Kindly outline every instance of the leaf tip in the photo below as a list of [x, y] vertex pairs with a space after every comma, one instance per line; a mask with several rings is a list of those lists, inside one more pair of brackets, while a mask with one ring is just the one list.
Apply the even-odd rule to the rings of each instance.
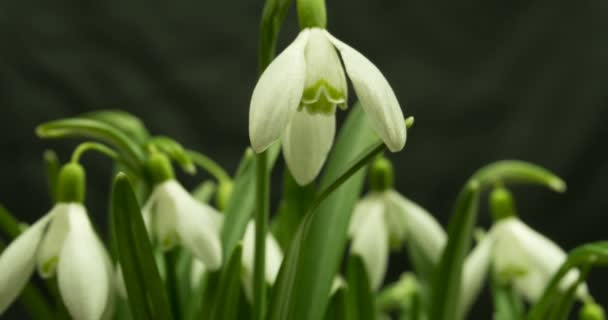
[[409, 129], [413, 126], [415, 122], [415, 118], [412, 116], [410, 116], [406, 118], [405, 121], [406, 128]]
[[557, 192], [562, 193], [566, 191], [567, 187], [566, 183], [560, 178], [556, 176], [551, 178], [547, 181], [547, 185], [553, 190]]

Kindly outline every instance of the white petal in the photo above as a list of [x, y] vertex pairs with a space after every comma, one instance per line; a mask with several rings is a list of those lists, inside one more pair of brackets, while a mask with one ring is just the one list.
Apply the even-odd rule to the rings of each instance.
[[51, 215], [46, 215], [26, 230], [20, 235], [4, 250], [0, 256], [0, 316], [9, 307], [27, 283], [35, 268], [36, 256], [36, 252], [39, 247], [40, 242]]
[[54, 276], [57, 264], [63, 243], [68, 233], [69, 229], [68, 212], [70, 208], [71, 204], [65, 203], [58, 203], [52, 209], [51, 214], [53, 217], [50, 223], [47, 231], [41, 244], [37, 254], [37, 269], [41, 277], [48, 278]]
[[63, 300], [71, 316], [78, 320], [97, 320], [101, 319], [107, 306], [111, 287], [110, 284], [113, 280], [109, 274], [105, 259], [105, 255], [91, 226], [84, 208], [80, 209], [73, 208], [69, 212], [70, 231], [64, 242], [57, 269], [59, 289]]
[[187, 193], [176, 181], [170, 180], [156, 186], [152, 195], [144, 207], [143, 213], [144, 217], [144, 221], [148, 220], [147, 224], [150, 226], [151, 233], [151, 238], [161, 244], [162, 249], [167, 250], [171, 249], [178, 241], [177, 221], [178, 217], [178, 200], [176, 194], [182, 195], [183, 193]]
[[494, 241], [493, 237], [486, 235], [476, 246], [466, 259], [463, 268], [461, 293], [460, 297], [461, 313], [466, 314], [470, 307], [477, 297], [482, 288], [490, 266]]
[[[550, 240], [532, 229], [515, 217], [499, 221], [493, 228], [496, 235], [496, 253], [494, 258], [497, 271], [505, 273], [514, 270], [521, 270], [520, 274], [514, 278], [514, 287], [532, 303], [539, 299], [552, 276], [559, 268], [566, 258], [565, 252]], [[573, 270], [565, 277], [559, 286], [564, 289], [577, 280], [578, 270]], [[581, 286], [578, 293], [583, 295], [586, 290], [585, 286]]]
[[[252, 219], [248, 224], [242, 242], [242, 260], [241, 262], [243, 266], [242, 279], [245, 292], [249, 300], [252, 301], [253, 272], [254, 266], [255, 244], [255, 223]], [[265, 244], [265, 279], [268, 284], [273, 285], [275, 282], [278, 275], [283, 258], [283, 253], [278, 243], [272, 234], [267, 232]]]
[[316, 114], [312, 115], [303, 110], [295, 113], [286, 129], [283, 141], [283, 153], [287, 164], [297, 183], [304, 186], [314, 180], [319, 173], [325, 161], [333, 143], [335, 132], [335, 115]]
[[294, 41], [282, 53], [278, 55], [262, 74], [253, 92], [250, 105], [249, 118], [249, 132], [252, 148], [258, 153], [263, 151], [280, 137], [300, 102], [304, 86], [306, 70], [304, 51], [308, 38], [309, 30], [303, 30]]
[[206, 271], [205, 265], [199, 260], [197, 259], [192, 259], [191, 264], [190, 281], [191, 289], [194, 290], [199, 287], [199, 286], [204, 275]]
[[201, 260], [209, 270], [216, 270], [222, 265], [222, 251], [219, 236], [220, 228], [221, 214], [211, 207], [196, 200], [176, 181], [165, 182], [171, 184], [171, 195], [176, 207], [177, 219], [177, 232], [181, 241], [182, 245], [189, 249], [195, 257]]
[[407, 237], [408, 231], [408, 222], [407, 215], [400, 201], [394, 201], [392, 197], [400, 197], [394, 190], [389, 190], [382, 193], [383, 200], [385, 203], [385, 219], [389, 234], [389, 242], [392, 249], [399, 249]]
[[388, 253], [389, 249], [388, 244], [388, 232], [383, 215], [384, 215], [384, 207], [381, 201], [375, 201], [370, 206], [365, 218], [365, 222], [361, 226], [354, 234], [351, 249], [351, 254], [358, 255], [362, 258], [364, 264], [370, 281], [370, 286], [373, 290], [377, 290], [382, 284], [387, 268]]
[[306, 67], [306, 77], [302, 102], [303, 105], [314, 104], [323, 98], [325, 103], [333, 104], [332, 113], [335, 111], [335, 106], [338, 105], [346, 106], [347, 90], [347, 86], [346, 79], [342, 65], [336, 50], [325, 34], [324, 30], [317, 28], [311, 28], [305, 51]]
[[360, 53], [346, 44], [337, 39], [327, 32], [325, 33], [340, 52], [348, 75], [352, 82], [356, 93], [366, 114], [370, 117], [373, 127], [383, 140], [390, 150], [394, 152], [400, 150], [404, 147], [406, 139], [406, 129], [403, 114], [398, 101], [393, 91], [388, 82], [376, 66]]
[[387, 193], [387, 205], [394, 209], [390, 210], [400, 210], [406, 216], [408, 231], [408, 240], [414, 245], [420, 248], [421, 252], [425, 254], [432, 261], [437, 262], [442, 254], [447, 238], [445, 231], [433, 216], [423, 208], [394, 191], [390, 189]]
[[378, 202], [382, 201], [378, 194], [374, 193], [370, 193], [359, 200], [355, 206], [351, 219], [349, 226], [348, 233], [349, 237], [353, 237], [359, 230], [359, 229], [365, 225], [366, 221], [369, 217], [369, 211], [373, 210], [373, 207], [378, 205]]

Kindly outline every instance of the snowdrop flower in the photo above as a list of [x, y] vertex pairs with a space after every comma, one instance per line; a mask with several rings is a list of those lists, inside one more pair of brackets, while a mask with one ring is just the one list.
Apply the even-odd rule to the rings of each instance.
[[[243, 245], [242, 258], [243, 270], [242, 279], [245, 292], [251, 302], [253, 299], [253, 278], [255, 247], [255, 223], [252, 219], [248, 224], [243, 239]], [[270, 285], [274, 284], [278, 275], [283, 258], [283, 253], [277, 241], [270, 232], [266, 234], [266, 240], [265, 244], [266, 248], [265, 255], [265, 281]]]
[[[255, 248], [255, 223], [252, 219], [248, 224], [242, 242], [242, 255], [241, 259], [242, 267], [242, 284], [247, 297], [251, 302], [253, 299], [253, 275]], [[265, 277], [266, 281], [269, 285], [273, 285], [278, 275], [283, 258], [283, 253], [277, 241], [271, 233], [267, 233], [266, 238], [266, 252]], [[191, 285], [193, 288], [198, 286], [201, 280], [203, 275], [207, 270], [206, 266], [201, 261], [193, 260], [191, 267]]]
[[112, 301], [112, 269], [108, 255], [90, 223], [86, 210], [82, 204], [84, 193], [84, 170], [76, 163], [65, 165], [59, 176], [59, 202], [44, 216], [36, 222], [13, 241], [0, 256], [0, 315], [4, 312], [19, 294], [26, 284], [37, 266], [38, 272], [43, 278], [57, 277], [60, 294], [71, 316], [78, 320], [100, 320]]
[[142, 209], [145, 222], [152, 239], [160, 244], [162, 249], [169, 250], [179, 243], [188, 249], [194, 256], [202, 261], [208, 270], [216, 270], [222, 265], [222, 251], [219, 236], [223, 222], [223, 216], [210, 206], [200, 202], [193, 198], [174, 177], [173, 171], [168, 159], [163, 154], [155, 154], [150, 159], [149, 166], [150, 172], [156, 184], [151, 195]]
[[[496, 221], [489, 233], [493, 240], [493, 264], [495, 272], [511, 281], [516, 291], [530, 302], [536, 302], [541, 296], [546, 286], [566, 259], [566, 253], [554, 242], [529, 227], [516, 216], [511, 194], [504, 188], [498, 188], [492, 193], [493, 211]], [[578, 270], [572, 270], [565, 276], [560, 284], [560, 288], [565, 290], [575, 283], [578, 278]], [[587, 287], [583, 284], [578, 289], [577, 293], [580, 298], [588, 296]]]
[[[375, 65], [360, 53], [331, 35], [327, 30], [320, 28], [304, 28], [297, 37], [267, 68], [261, 76], [252, 94], [249, 119], [249, 132], [252, 148], [259, 154], [277, 140], [282, 139], [283, 153], [289, 168], [298, 183], [302, 185], [310, 183], [318, 174], [325, 161], [333, 142], [335, 131], [335, 116], [336, 106], [344, 110], [347, 106], [347, 86], [345, 71], [348, 75], [365, 112], [370, 118], [373, 127], [391, 151], [395, 152], [403, 149], [406, 138], [406, 129], [402, 112], [394, 92], [385, 78]], [[342, 58], [343, 68], [338, 52]]]

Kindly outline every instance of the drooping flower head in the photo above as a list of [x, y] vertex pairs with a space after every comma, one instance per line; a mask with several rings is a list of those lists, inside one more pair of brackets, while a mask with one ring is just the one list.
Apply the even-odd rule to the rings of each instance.
[[168, 250], [173, 248], [176, 244], [180, 244], [187, 248], [194, 256], [202, 261], [208, 270], [216, 270], [222, 265], [222, 251], [219, 236], [223, 222], [223, 216], [210, 206], [200, 202], [193, 198], [174, 177], [173, 171], [168, 159], [163, 154], [156, 154], [151, 157], [149, 164], [151, 174], [156, 185], [151, 195], [142, 209], [145, 222], [152, 239], [161, 245], [161, 249]]
[[18, 295], [29, 280], [36, 266], [41, 277], [46, 278], [57, 276], [58, 285], [61, 296], [71, 316], [79, 320], [97, 320], [101, 319], [111, 303], [112, 285], [113, 280], [111, 263], [108, 254], [94, 231], [82, 202], [84, 195], [84, 172], [79, 165], [73, 163], [64, 166], [59, 177], [59, 201], [48, 213], [36, 222], [13, 241], [0, 256], [0, 314], [2, 314]]
[[[336, 108], [346, 109], [347, 105], [348, 88], [345, 73], [349, 76], [358, 97], [375, 130], [392, 152], [399, 151], [404, 147], [406, 136], [406, 129], [402, 112], [394, 92], [378, 68], [360, 53], [331, 35], [327, 30], [320, 28], [304, 28], [298, 36], [268, 67], [261, 76], [253, 92], [250, 107], [249, 132], [252, 148], [258, 153], [263, 151], [276, 141], [282, 139], [283, 153], [289, 168], [298, 183], [302, 185], [309, 183], [317, 176], [333, 143], [335, 132], [335, 116]], [[338, 52], [342, 58], [343, 68]]]

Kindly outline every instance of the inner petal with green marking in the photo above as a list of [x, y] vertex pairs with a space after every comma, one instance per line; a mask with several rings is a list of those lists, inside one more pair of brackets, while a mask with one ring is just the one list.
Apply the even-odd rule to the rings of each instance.
[[323, 79], [320, 79], [312, 86], [306, 88], [303, 93], [299, 110], [306, 109], [309, 113], [314, 114], [321, 113], [329, 115], [333, 115], [337, 106], [344, 110], [346, 109], [346, 97], [343, 91], [332, 86], [328, 82]]

